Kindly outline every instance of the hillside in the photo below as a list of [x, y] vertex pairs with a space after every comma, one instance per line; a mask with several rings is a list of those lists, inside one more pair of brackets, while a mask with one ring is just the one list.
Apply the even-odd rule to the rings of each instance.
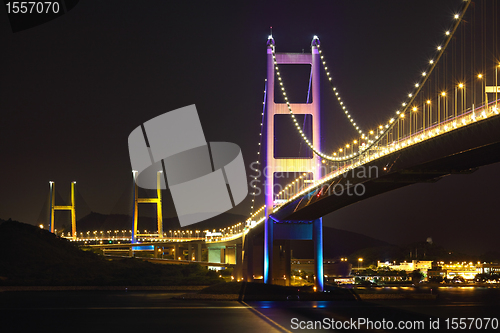
[[219, 282], [218, 274], [196, 264], [188, 265], [157, 265], [134, 259], [109, 260], [89, 251], [83, 251], [65, 239], [60, 238], [49, 232], [34, 226], [10, 220], [6, 221], [0, 219], [0, 285], [205, 285]]

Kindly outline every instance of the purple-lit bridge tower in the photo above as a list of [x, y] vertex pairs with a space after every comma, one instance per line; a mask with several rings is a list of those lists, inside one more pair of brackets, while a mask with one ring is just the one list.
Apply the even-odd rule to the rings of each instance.
[[[312, 115], [312, 144], [320, 151], [320, 70], [319, 39], [315, 36], [312, 41], [311, 54], [303, 53], [275, 53], [275, 41], [270, 35], [267, 42], [267, 73], [266, 122], [264, 175], [265, 179], [265, 200], [264, 251], [264, 260], [263, 275], [264, 283], [280, 283], [289, 284], [290, 274], [290, 261], [291, 257], [289, 240], [312, 240], [314, 244], [315, 274], [315, 286], [317, 291], [323, 291], [323, 251], [322, 218], [306, 221], [279, 221], [273, 217], [273, 208], [275, 204], [275, 173], [292, 173], [296, 175], [308, 174], [309, 182], [321, 178], [320, 157], [315, 154], [308, 158], [275, 158], [275, 123], [278, 119], [277, 115], [290, 115], [289, 106], [295, 115]], [[281, 83], [281, 78], [275, 75], [279, 64], [304, 64], [311, 65], [311, 79], [312, 101], [308, 103], [289, 103], [286, 97], [284, 103], [275, 103], [275, 79]], [[277, 268], [273, 269], [273, 261], [280, 260], [280, 257], [284, 258], [287, 275], [276, 276]], [[284, 245], [275, 245], [275, 240], [285, 240]]]

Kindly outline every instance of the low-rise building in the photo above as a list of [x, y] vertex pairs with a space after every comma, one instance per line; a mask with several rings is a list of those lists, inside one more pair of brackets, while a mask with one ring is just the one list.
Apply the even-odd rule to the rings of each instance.
[[397, 264], [394, 261], [393, 263], [387, 262], [382, 262], [378, 261], [377, 264], [377, 268], [390, 268], [390, 269], [399, 271], [403, 270], [407, 272], [411, 272], [415, 270], [419, 270], [426, 275], [428, 270], [432, 268], [432, 261], [427, 261], [413, 260], [410, 262], [404, 261], [404, 262]]

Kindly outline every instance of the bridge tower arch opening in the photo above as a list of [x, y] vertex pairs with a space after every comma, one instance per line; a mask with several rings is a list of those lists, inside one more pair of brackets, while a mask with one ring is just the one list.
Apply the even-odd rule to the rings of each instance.
[[[295, 114], [302, 115], [310, 115], [312, 119], [312, 142], [316, 149], [320, 151], [320, 69], [319, 38], [315, 35], [311, 44], [311, 53], [275, 53], [275, 42], [273, 37], [269, 36], [267, 43], [267, 83], [266, 110], [265, 161], [264, 165], [265, 187], [264, 257], [263, 278], [265, 283], [271, 284], [278, 282], [273, 276], [273, 254], [274, 240], [310, 239], [314, 241], [315, 269], [315, 286], [317, 291], [323, 291], [323, 253], [322, 230], [322, 218], [311, 221], [278, 221], [272, 217], [275, 200], [274, 190], [275, 190], [274, 176], [276, 172], [299, 173], [307, 173], [312, 175], [312, 180], [321, 179], [321, 158], [314, 153], [311, 158], [277, 158], [275, 152], [275, 120], [280, 119], [274, 115], [290, 114], [289, 105]], [[311, 66], [311, 73], [310, 86], [312, 93], [312, 101], [308, 103], [292, 103], [285, 99], [285, 103], [275, 103], [275, 86], [276, 72], [279, 64], [303, 64]], [[285, 255], [286, 259], [290, 255]], [[287, 267], [291, 264], [287, 262]]]

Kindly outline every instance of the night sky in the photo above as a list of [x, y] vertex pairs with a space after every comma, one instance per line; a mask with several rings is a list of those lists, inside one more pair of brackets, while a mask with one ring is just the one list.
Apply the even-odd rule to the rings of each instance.
[[[131, 188], [131, 170], [127, 142], [129, 133], [142, 123], [165, 112], [196, 103], [207, 141], [230, 141], [241, 147], [247, 166], [256, 159], [259, 136], [266, 65], [266, 41], [272, 25], [277, 52], [309, 52], [312, 35], [318, 35], [333, 78], [345, 102], [361, 128], [368, 130], [387, 120], [410, 90], [462, 3], [458, 0], [261, 1], [191, 1], [103, 1], [82, 1], [67, 14], [43, 25], [13, 34], [4, 9], [0, 9], [0, 65], [0, 168], [2, 177], [0, 196], [0, 217], [35, 224], [48, 198], [48, 180], [55, 181], [57, 190], [64, 198], [68, 194], [70, 181], [76, 180], [78, 191], [90, 210], [106, 214], [119, 212], [119, 200]], [[472, 175], [450, 176], [434, 184], [418, 184], [369, 199], [326, 216], [325, 225], [360, 233], [396, 244], [425, 240], [431, 236], [434, 242], [455, 250], [476, 254], [497, 250], [499, 227], [497, 210], [499, 198], [500, 164], [481, 168]], [[322, 72], [322, 145], [325, 151], [332, 151], [355, 137], [355, 133], [341, 111]], [[250, 211], [250, 198], [230, 212], [246, 216]], [[167, 205], [164, 215], [173, 216], [173, 205]]]

